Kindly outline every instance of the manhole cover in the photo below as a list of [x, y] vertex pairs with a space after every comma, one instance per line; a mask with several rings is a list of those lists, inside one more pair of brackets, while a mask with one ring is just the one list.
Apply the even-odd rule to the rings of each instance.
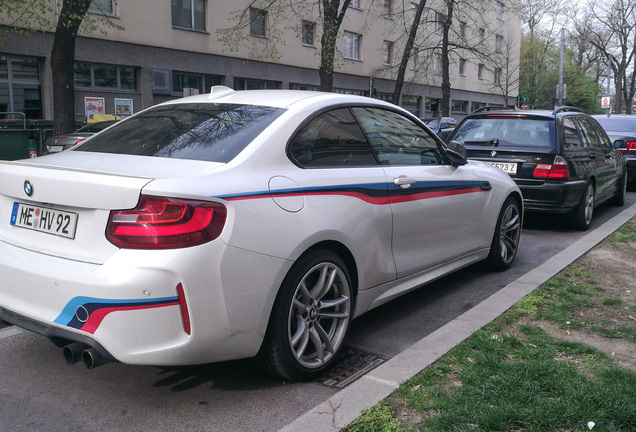
[[343, 388], [387, 360], [376, 354], [366, 352], [357, 348], [349, 347], [343, 352], [330, 370], [313, 381], [330, 387]]

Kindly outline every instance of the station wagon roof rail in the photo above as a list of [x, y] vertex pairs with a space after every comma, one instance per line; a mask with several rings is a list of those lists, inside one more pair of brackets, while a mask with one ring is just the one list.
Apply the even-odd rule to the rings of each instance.
[[551, 114], [555, 115], [562, 112], [580, 112], [585, 113], [585, 110], [582, 109], [577, 107], [569, 106], [560, 106], [555, 109]]

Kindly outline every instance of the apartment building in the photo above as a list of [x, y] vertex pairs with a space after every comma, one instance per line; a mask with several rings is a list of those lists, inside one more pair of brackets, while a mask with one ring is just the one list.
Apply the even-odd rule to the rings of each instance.
[[[76, 43], [75, 81], [75, 111], [79, 122], [94, 113], [136, 112], [166, 100], [209, 91], [212, 85], [225, 85], [238, 90], [263, 88], [318, 90], [322, 27], [320, 2], [298, 1], [274, 3], [270, 8], [250, 0], [221, 1], [213, 0], [94, 0], [89, 13], [91, 18], [110, 22], [92, 30], [83, 29]], [[458, 1], [454, 9], [450, 37], [451, 115], [460, 118], [477, 108], [488, 105], [513, 105], [517, 94], [520, 29], [520, 20], [506, 0]], [[390, 100], [407, 35], [418, 2], [352, 0], [341, 26], [336, 46], [334, 91], [365, 95]], [[24, 112], [28, 118], [52, 119], [53, 113], [50, 62], [53, 34], [48, 31], [14, 35], [0, 47], [0, 112]], [[428, 1], [408, 67], [401, 100], [395, 101], [423, 119], [440, 116], [443, 25], [448, 12], [445, 0]], [[55, 21], [59, 1], [51, 0], [51, 23]], [[0, 26], [11, 24], [7, 17], [0, 16]]]

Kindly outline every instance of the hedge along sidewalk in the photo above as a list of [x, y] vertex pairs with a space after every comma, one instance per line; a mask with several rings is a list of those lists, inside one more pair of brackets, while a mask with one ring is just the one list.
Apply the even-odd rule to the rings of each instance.
[[284, 432], [307, 430], [314, 432], [332, 432], [344, 428], [357, 418], [363, 411], [372, 407], [391, 394], [403, 382], [413, 377], [472, 334], [502, 314], [517, 302], [599, 243], [636, 215], [636, 203], [557, 254], [546, 262], [517, 279], [473, 308], [424, 338], [329, 398], [280, 430]]

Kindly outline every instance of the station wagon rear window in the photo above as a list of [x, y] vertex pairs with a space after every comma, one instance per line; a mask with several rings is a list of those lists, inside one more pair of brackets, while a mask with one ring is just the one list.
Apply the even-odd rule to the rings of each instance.
[[257, 136], [285, 111], [285, 109], [262, 106], [231, 104], [192, 103], [158, 106], [117, 124], [112, 128], [92, 138], [73, 150], [80, 151], [187, 159], [226, 163], [230, 161], [237, 155]]
[[453, 139], [463, 143], [464, 145], [493, 146], [546, 147], [554, 147], [554, 120], [548, 119], [536, 119], [512, 117], [508, 118], [502, 117], [495, 117], [491, 118], [479, 118], [467, 120], [454, 135]]

